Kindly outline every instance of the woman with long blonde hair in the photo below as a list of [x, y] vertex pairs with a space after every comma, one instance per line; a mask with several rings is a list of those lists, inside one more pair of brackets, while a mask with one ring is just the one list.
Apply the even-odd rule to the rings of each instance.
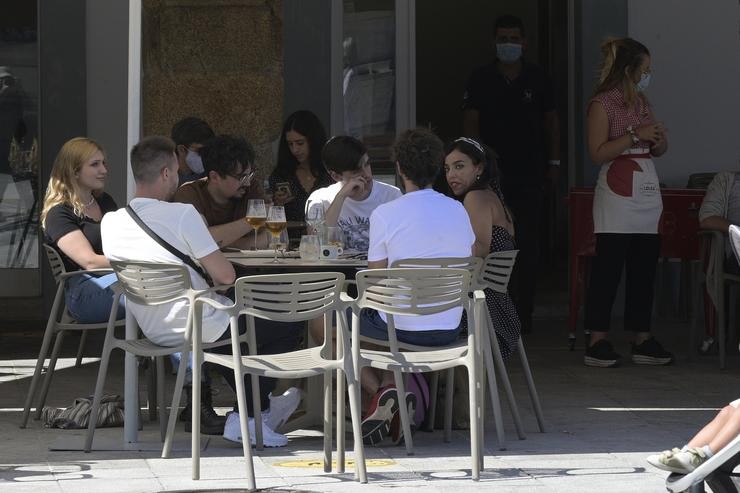
[[[103, 253], [99, 224], [105, 213], [116, 210], [117, 206], [111, 197], [103, 191], [107, 175], [105, 157], [102, 147], [93, 140], [83, 137], [77, 137], [66, 142], [59, 151], [54, 162], [41, 213], [41, 221], [46, 243], [56, 248], [60, 254], [68, 272], [111, 267]], [[104, 275], [84, 274], [70, 277], [66, 284], [65, 295], [68, 312], [78, 321], [84, 323], [102, 322], [108, 320], [114, 295], [110, 286], [117, 280], [114, 273]], [[118, 319], [124, 316], [123, 302], [118, 309]]]
[[625, 330], [633, 332], [632, 359], [635, 364], [662, 365], [673, 362], [673, 355], [664, 349], [650, 333], [655, 272], [660, 246], [658, 224], [662, 209], [660, 186], [652, 158], [663, 155], [668, 149], [666, 129], [655, 117], [645, 93], [651, 78], [651, 56], [644, 44], [629, 38], [608, 40], [602, 47], [603, 63], [598, 85], [588, 107], [587, 122], [589, 151], [592, 161], [601, 167], [594, 195], [593, 214], [596, 248], [585, 308], [584, 327], [591, 335], [584, 359], [586, 366], [611, 367], [619, 365], [621, 359], [607, 339], [612, 308], [623, 267], [626, 273], [624, 319]]

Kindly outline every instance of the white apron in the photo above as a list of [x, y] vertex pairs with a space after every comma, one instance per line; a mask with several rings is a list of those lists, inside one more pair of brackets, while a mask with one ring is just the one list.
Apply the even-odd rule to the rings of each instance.
[[630, 149], [611, 162], [602, 164], [594, 194], [593, 209], [594, 233], [634, 233], [657, 234], [659, 221], [663, 207], [658, 178], [648, 150], [642, 149]]

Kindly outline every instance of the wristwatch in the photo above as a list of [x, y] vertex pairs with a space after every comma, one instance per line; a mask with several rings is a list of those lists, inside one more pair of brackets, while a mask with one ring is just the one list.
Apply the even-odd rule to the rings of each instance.
[[640, 140], [638, 136], [636, 134], [634, 129], [631, 125], [626, 128], [627, 132], [631, 138], [633, 144], [635, 145], [639, 144]]

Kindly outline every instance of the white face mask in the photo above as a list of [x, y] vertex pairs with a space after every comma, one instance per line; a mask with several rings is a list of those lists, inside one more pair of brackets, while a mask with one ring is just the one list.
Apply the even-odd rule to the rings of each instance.
[[188, 149], [185, 161], [187, 165], [191, 170], [194, 174], [199, 174], [204, 172], [204, 168], [201, 157], [198, 153]]
[[497, 56], [499, 60], [505, 63], [513, 63], [520, 59], [522, 55], [522, 45], [517, 43], [496, 43], [496, 50]]
[[651, 78], [651, 74], [649, 73], [642, 73], [640, 79], [637, 84], [637, 87], [638, 91], [645, 91], [648, 87], [650, 83]]

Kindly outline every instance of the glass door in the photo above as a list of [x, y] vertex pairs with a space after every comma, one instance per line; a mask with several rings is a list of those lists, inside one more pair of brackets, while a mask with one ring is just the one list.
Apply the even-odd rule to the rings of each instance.
[[39, 232], [38, 221], [40, 204], [39, 181], [38, 106], [39, 96], [37, 17], [37, 2], [22, 0], [9, 0], [10, 5], [4, 5], [3, 14], [0, 18], [0, 296], [34, 296], [40, 294], [39, 255]]
[[395, 180], [395, 169], [391, 157], [391, 147], [396, 134], [413, 125], [415, 120], [414, 41], [414, 2], [394, 0], [346, 0], [335, 2], [332, 12], [332, 78], [331, 125], [333, 134], [347, 134], [359, 138], [366, 145], [376, 177], [391, 182]]

